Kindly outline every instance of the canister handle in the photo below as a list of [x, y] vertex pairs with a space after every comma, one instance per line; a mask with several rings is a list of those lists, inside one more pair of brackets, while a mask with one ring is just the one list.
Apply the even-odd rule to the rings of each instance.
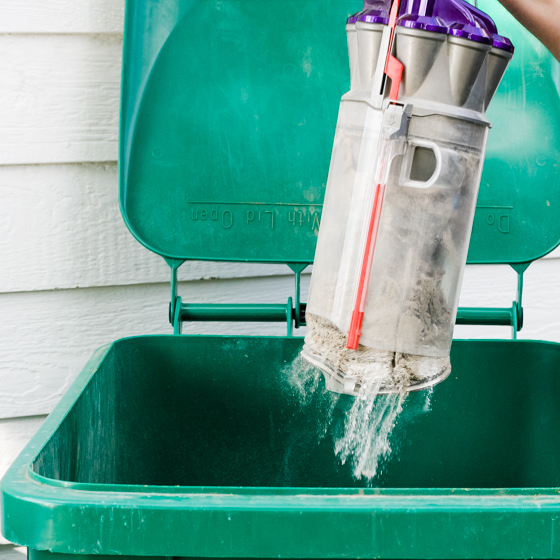
[[[401, 170], [400, 184], [403, 186], [417, 188], [426, 189], [434, 185], [441, 175], [442, 167], [442, 155], [439, 146], [433, 142], [414, 139], [413, 141], [409, 141]], [[434, 153], [436, 161], [436, 167], [431, 177], [426, 182], [413, 180], [410, 177], [413, 161], [415, 151], [417, 147], [421, 147], [429, 149]]]

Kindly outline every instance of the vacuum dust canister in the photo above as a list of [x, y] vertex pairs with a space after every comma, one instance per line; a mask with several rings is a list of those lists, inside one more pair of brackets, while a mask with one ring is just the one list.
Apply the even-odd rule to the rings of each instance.
[[449, 355], [490, 123], [484, 115], [514, 53], [512, 42], [499, 34], [491, 17], [463, 0], [366, 0], [362, 11], [350, 17], [346, 23], [352, 88], [341, 99], [307, 309], [308, 332], [302, 356], [323, 371], [329, 389], [356, 395], [363, 384], [375, 385], [377, 392], [400, 392], [430, 387], [450, 375]]

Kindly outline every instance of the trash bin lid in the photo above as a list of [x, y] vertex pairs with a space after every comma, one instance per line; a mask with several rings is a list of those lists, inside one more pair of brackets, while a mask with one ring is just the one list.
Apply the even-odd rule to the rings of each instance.
[[[362, 8], [358, 0], [255, 2], [251, 0], [209, 0], [201, 3], [172, 0], [128, 1], [125, 27], [120, 148], [120, 202], [124, 220], [135, 237], [149, 249], [169, 259], [275, 262], [313, 262], [340, 96], [350, 88], [344, 24], [348, 16]], [[487, 114], [494, 127], [490, 134], [468, 259], [472, 263], [518, 263], [532, 261], [553, 249], [560, 241], [560, 176], [558, 170], [560, 139], [560, 67], [549, 52], [502, 8], [497, 0], [480, 0], [477, 6], [495, 19], [501, 33], [515, 39], [516, 53]]]

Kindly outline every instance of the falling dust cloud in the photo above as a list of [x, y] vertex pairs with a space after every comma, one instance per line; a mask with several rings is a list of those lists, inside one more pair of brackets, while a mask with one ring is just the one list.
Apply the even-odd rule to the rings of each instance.
[[[380, 382], [363, 383], [356, 397], [343, 396], [326, 390], [322, 374], [318, 369], [307, 362], [301, 356], [297, 356], [294, 361], [285, 368], [284, 373], [295, 392], [302, 407], [306, 407], [319, 392], [324, 393], [323, 398], [327, 403], [322, 424], [319, 429], [319, 437], [323, 439], [330, 430], [333, 436], [334, 452], [342, 464], [349, 462], [355, 479], [366, 479], [370, 485], [374, 484], [376, 477], [381, 474], [387, 461], [394, 451], [395, 444], [392, 440], [393, 431], [403, 408], [407, 393], [379, 394]], [[345, 408], [342, 417], [333, 414], [341, 398], [353, 400], [351, 406]], [[430, 412], [433, 389], [424, 391], [423, 412]]]

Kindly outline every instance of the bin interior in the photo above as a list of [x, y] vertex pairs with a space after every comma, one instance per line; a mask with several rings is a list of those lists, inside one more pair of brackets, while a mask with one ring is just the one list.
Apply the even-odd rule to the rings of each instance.
[[[292, 362], [301, 348], [302, 339], [187, 336], [155, 336], [126, 339], [115, 343], [98, 369], [32, 464], [33, 471], [47, 478], [82, 483], [173, 486], [330, 487], [367, 487], [367, 480], [355, 480], [349, 463], [343, 465], [334, 453], [334, 439], [339, 435], [353, 397], [339, 396], [329, 423], [329, 412], [336, 396], [324, 390], [323, 382], [307, 404], [303, 404], [293, 381]], [[393, 453], [372, 486], [400, 488], [539, 488], [560, 486], [560, 375], [560, 346], [551, 343], [524, 341], [455, 341], [452, 350], [453, 372], [447, 381], [435, 387], [426, 413], [426, 392], [409, 394], [392, 436]]]

